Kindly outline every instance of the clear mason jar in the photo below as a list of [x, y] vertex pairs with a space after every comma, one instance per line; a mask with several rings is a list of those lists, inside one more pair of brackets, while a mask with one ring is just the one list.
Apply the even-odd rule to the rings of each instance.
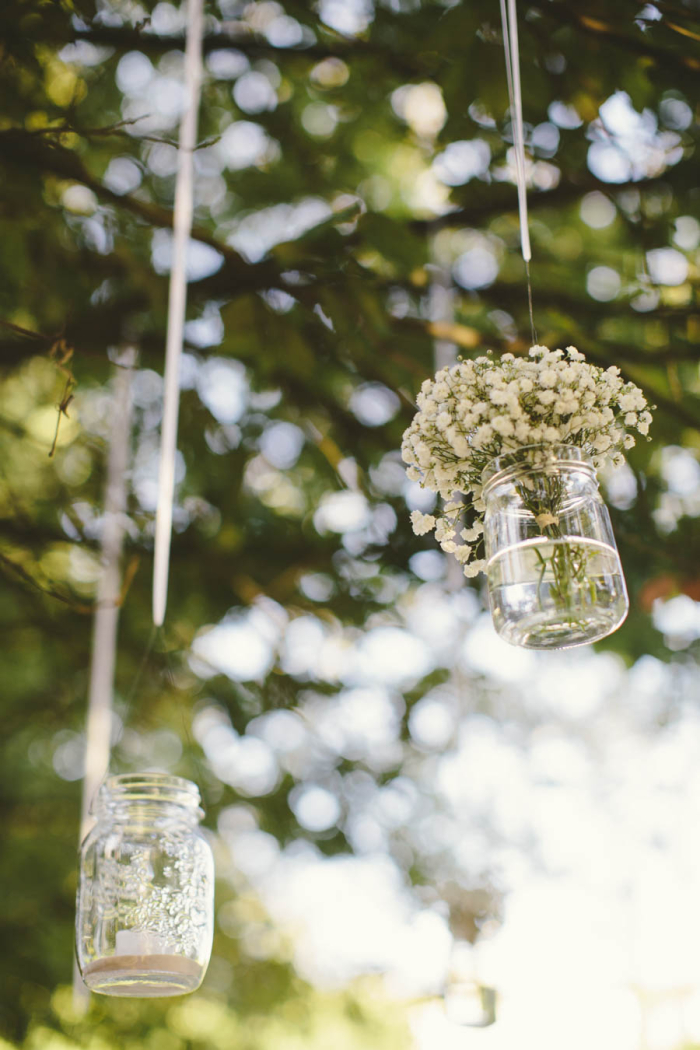
[[443, 1000], [445, 1015], [450, 1023], [464, 1027], [481, 1028], [487, 1027], [496, 1022], [497, 998], [496, 989], [482, 984], [477, 978], [475, 970], [476, 950], [472, 942], [454, 939], [443, 994]]
[[628, 610], [626, 586], [607, 508], [600, 495], [594, 466], [580, 449], [569, 445], [537, 445], [495, 458], [484, 470], [485, 532], [484, 536], [489, 599], [494, 626], [499, 634], [509, 643], [533, 649], [559, 649], [592, 642], [612, 633], [624, 620]]
[[197, 989], [204, 976], [212, 947], [214, 866], [211, 848], [197, 827], [203, 814], [197, 786], [184, 778], [156, 773], [111, 776], [102, 785], [93, 808], [97, 823], [82, 842], [76, 918], [77, 957], [83, 980], [92, 991], [112, 995], [142, 997], [179, 995]]

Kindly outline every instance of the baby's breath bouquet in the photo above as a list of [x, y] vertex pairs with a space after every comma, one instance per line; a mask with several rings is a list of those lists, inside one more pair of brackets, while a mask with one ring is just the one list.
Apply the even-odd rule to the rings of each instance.
[[[483, 531], [482, 473], [495, 457], [532, 445], [570, 445], [579, 447], [598, 468], [607, 460], [619, 465], [623, 460], [623, 450], [635, 446], [634, 431], [646, 436], [652, 418], [642, 391], [632, 382], [624, 382], [617, 367], [602, 368], [588, 363], [576, 348], [550, 350], [543, 346], [532, 346], [527, 357], [517, 358], [507, 352], [498, 359], [487, 356], [461, 361], [424, 382], [416, 400], [419, 410], [403, 436], [402, 455], [410, 479], [439, 494], [444, 502], [440, 516], [413, 511], [411, 518], [415, 534], [422, 535], [435, 529], [438, 542], [446, 552], [453, 553], [464, 566], [465, 576], [476, 576], [483, 567], [475, 545]], [[457, 533], [458, 522], [471, 505], [471, 525]], [[467, 498], [467, 504], [455, 497], [458, 493]]]
[[[600, 552], [604, 547], [619, 562], [607, 512], [598, 495], [594, 469], [609, 461], [621, 464], [624, 450], [635, 445], [635, 433], [647, 435], [652, 417], [643, 394], [635, 384], [623, 380], [617, 367], [602, 368], [589, 363], [574, 346], [562, 351], [534, 345], [525, 358], [506, 353], [496, 360], [489, 355], [459, 362], [425, 381], [417, 399], [418, 411], [403, 437], [402, 452], [409, 478], [440, 495], [442, 502], [439, 514], [411, 513], [414, 532], [420, 536], [433, 530], [442, 549], [458, 558], [467, 577], [475, 577], [487, 564], [482, 551], [485, 513], [484, 482], [510, 462], [526, 462], [527, 469], [517, 474], [510, 501], [520, 501], [519, 522], [505, 530], [522, 528], [530, 569], [526, 572], [512, 560], [492, 573], [494, 542], [487, 522], [487, 553], [492, 612], [495, 587], [505, 587], [504, 580], [522, 585], [523, 572], [529, 580], [530, 600], [542, 625], [558, 616], [561, 637], [589, 640], [594, 635], [587, 606], [598, 604], [605, 587], [627, 601], [620, 568], [618, 584], [613, 584]], [[587, 509], [581, 510], [572, 494], [570, 476], [574, 465], [583, 463], [593, 484]], [[516, 598], [522, 607], [526, 601], [522, 587]], [[552, 464], [563, 462], [565, 466], [555, 470]], [[596, 530], [608, 539], [595, 538]]]

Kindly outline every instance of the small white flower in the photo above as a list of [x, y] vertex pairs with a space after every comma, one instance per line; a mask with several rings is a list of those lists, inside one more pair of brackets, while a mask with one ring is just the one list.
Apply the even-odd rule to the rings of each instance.
[[476, 577], [483, 569], [485, 565], [485, 560], [481, 559], [476, 559], [465, 565], [463, 570], [465, 577], [472, 578]]
[[438, 465], [434, 470], [434, 475], [441, 489], [442, 488], [447, 487], [450, 491], [454, 487], [452, 483], [454, 476], [454, 468], [450, 465], [446, 466], [442, 465]]
[[469, 560], [472, 550], [471, 546], [465, 544], [460, 546], [452, 545], [455, 547], [454, 552], [456, 558], [459, 563], [463, 564]]
[[474, 445], [478, 448], [482, 448], [492, 440], [493, 436], [493, 428], [488, 424], [484, 424], [477, 429], [474, 438]]
[[420, 466], [426, 468], [430, 465], [432, 458], [430, 448], [425, 443], [421, 443], [415, 447], [415, 453]]
[[477, 540], [479, 536], [483, 533], [484, 529], [483, 523], [477, 520], [471, 528], [466, 528], [461, 531], [460, 535], [465, 541], [470, 542]]
[[494, 431], [504, 437], [509, 437], [513, 435], [515, 430], [512, 420], [507, 416], [498, 416], [492, 420], [491, 425]]
[[578, 409], [578, 402], [572, 399], [565, 398], [561, 398], [554, 402], [554, 411], [558, 416], [571, 415]]
[[585, 361], [585, 356], [574, 347], [570, 346], [565, 349], [570, 359], [574, 361]]
[[635, 440], [634, 435], [628, 434], [623, 437], [623, 444], [625, 449], [631, 449], [636, 444]]
[[550, 368], [542, 372], [540, 376], [540, 383], [546, 387], [554, 387], [557, 383], [557, 372]]
[[423, 535], [431, 531], [436, 527], [436, 518], [432, 515], [428, 514], [424, 514], [417, 510], [415, 510], [410, 514], [413, 530], [416, 535]]
[[440, 544], [444, 540], [448, 540], [453, 539], [456, 534], [456, 530], [444, 519], [440, 519], [437, 523], [436, 530], [436, 539]]

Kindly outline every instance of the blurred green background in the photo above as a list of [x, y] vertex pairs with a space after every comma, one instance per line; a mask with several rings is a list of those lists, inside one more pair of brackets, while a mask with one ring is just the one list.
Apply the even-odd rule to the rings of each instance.
[[[514, 1045], [520, 1031], [532, 1032], [532, 1046], [667, 1049], [700, 1045], [697, 882], [700, 608], [700, 185], [697, 166], [700, 4], [547, 0], [519, 5], [536, 319], [540, 343], [576, 346], [597, 364], [617, 364], [657, 406], [652, 433], [604, 483], [631, 595], [631, 615], [620, 630], [593, 651], [533, 657], [498, 643], [488, 623], [482, 582], [457, 579], [437, 547], [411, 534], [408, 512], [431, 502], [405, 479], [398, 451], [420, 382], [452, 354], [526, 350], [530, 342], [497, 0], [208, 1], [179, 445], [180, 452], [168, 619], [150, 651], [150, 579], [172, 210], [181, 89], [184, 7], [150, 0], [5, 0], [0, 7], [0, 213], [0, 705], [1, 872], [0, 1045], [45, 1050], [124, 1048], [286, 1050]], [[201, 993], [174, 1003], [93, 1002], [83, 1018], [71, 1005], [72, 933], [88, 672], [114, 362], [128, 346], [138, 353], [113, 740], [113, 770], [167, 769], [199, 782], [217, 855], [217, 926], [213, 962]], [[499, 1022], [481, 1032], [445, 1021], [440, 1001], [460, 954], [472, 982], [497, 987]]]

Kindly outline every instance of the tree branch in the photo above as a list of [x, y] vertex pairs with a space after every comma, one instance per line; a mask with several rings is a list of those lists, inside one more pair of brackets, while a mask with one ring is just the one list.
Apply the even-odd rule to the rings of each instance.
[[[126, 194], [117, 194], [89, 173], [78, 156], [74, 152], [59, 144], [46, 141], [20, 129], [14, 128], [0, 131], [0, 159], [12, 164], [26, 163], [40, 170], [49, 171], [64, 178], [79, 182], [91, 189], [99, 200], [129, 212], [152, 226], [171, 229], [173, 224], [173, 214], [171, 210]], [[273, 283], [278, 271], [267, 263], [261, 263], [254, 266], [247, 264], [237, 252], [201, 226], [193, 226], [192, 237], [212, 247], [223, 256], [232, 276], [247, 285], [252, 271], [256, 271], [255, 287], [262, 287], [258, 276], [267, 269], [271, 272], [269, 283]]]
[[[435, 56], [425, 56], [418, 52], [400, 52], [377, 46], [370, 41], [358, 39], [347, 40], [336, 34], [330, 43], [317, 43], [299, 47], [275, 47], [265, 38], [239, 23], [223, 30], [204, 34], [203, 49], [205, 53], [234, 47], [253, 59], [265, 58], [275, 60], [294, 58], [307, 59], [315, 63], [329, 57], [378, 59], [391, 65], [398, 73], [409, 78], [428, 74], [434, 70]], [[39, 31], [31, 38], [57, 44], [83, 40], [97, 46], [111, 47], [120, 52], [138, 50], [148, 54], [162, 54], [174, 50], [185, 50], [185, 37], [181, 34], [157, 34], [134, 27], [93, 24], [88, 27], [75, 30], [70, 39], [49, 37]]]
[[94, 611], [94, 605], [77, 603], [69, 596], [51, 587], [42, 586], [34, 577], [21, 566], [0, 552], [0, 563], [4, 568], [18, 577], [34, 589], [69, 606], [74, 611], [83, 615], [91, 615]]
[[608, 22], [573, 9], [560, 2], [551, 2], [540, 9], [543, 16], [548, 16], [562, 23], [573, 25], [577, 30], [609, 42], [630, 52], [653, 60], [673, 71], [677, 74], [679, 65], [695, 76], [700, 75], [700, 59], [679, 51], [671, 51], [653, 44], [646, 38], [637, 38], [621, 32]]
[[[473, 180], [463, 191], [470, 201], [468, 206], [459, 207], [452, 211], [432, 219], [412, 220], [407, 224], [415, 233], [434, 233], [443, 228], [465, 226], [480, 228], [484, 226], [487, 219], [510, 212], [517, 213], [517, 191], [514, 183], [482, 183]], [[557, 187], [551, 190], [530, 190], [528, 194], [528, 210], [533, 211], [549, 208], [555, 208], [574, 203], [591, 191], [598, 191], [612, 198], [625, 191], [632, 189], [640, 192], [656, 186], [673, 184], [676, 173], [680, 171], [688, 177], [690, 187], [695, 185], [696, 180], [692, 167], [688, 164], [686, 173], [680, 164], [658, 176], [638, 180], [612, 184], [599, 179], [586, 170], [574, 179], [562, 179]]]

